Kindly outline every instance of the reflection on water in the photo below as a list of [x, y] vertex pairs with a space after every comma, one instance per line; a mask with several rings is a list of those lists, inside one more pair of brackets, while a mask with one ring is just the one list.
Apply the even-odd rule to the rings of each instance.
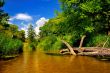
[[95, 59], [90, 57], [79, 56], [73, 57], [75, 56], [56, 56], [48, 55], [41, 53], [37, 53], [36, 51], [34, 52], [29, 52], [28, 50], [24, 49], [24, 53], [18, 57], [12, 60], [6, 61], [0, 61], [0, 73], [110, 73], [110, 62], [100, 61], [99, 61]]

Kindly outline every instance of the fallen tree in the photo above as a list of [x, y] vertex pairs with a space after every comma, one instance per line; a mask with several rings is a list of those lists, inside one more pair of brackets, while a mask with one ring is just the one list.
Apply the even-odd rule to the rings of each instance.
[[[79, 52], [79, 48], [74, 47], [73, 50], [76, 54], [76, 55], [87, 56], [110, 56], [110, 48], [106, 48], [96, 47], [81, 47], [84, 49], [83, 52]], [[62, 49], [61, 51], [63, 51]], [[65, 50], [66, 50], [66, 49], [65, 48]]]
[[86, 35], [82, 36], [80, 43], [79, 48], [74, 47], [73, 49], [73, 47], [69, 45], [70, 44], [63, 40], [61, 41], [66, 45], [68, 49], [64, 49], [60, 50], [60, 53], [64, 54], [68, 54], [69, 53], [73, 55], [77, 55], [90, 56], [110, 56], [110, 48], [104, 48], [104, 46], [105, 46], [108, 41], [109, 38], [108, 37], [103, 46], [103, 47], [82, 47], [84, 39], [86, 36], [84, 36]]
[[[63, 42], [68, 48], [69, 49], [64, 49], [59, 52], [61, 53], [65, 54], [64, 53], [69, 51], [71, 53], [69, 54], [76, 55], [75, 51], [73, 49], [69, 44], [70, 43], [65, 42], [67, 41], [62, 40], [62, 44]], [[82, 48], [83, 42], [86, 36], [87, 35], [83, 35], [80, 42], [79, 49], [77, 51], [81, 53], [81, 51], [82, 53], [84, 49]]]
[[87, 35], [83, 35], [80, 42], [79, 48], [79, 52], [83, 52], [84, 49], [82, 48], [83, 42], [86, 36]]
[[72, 55], [76, 55], [76, 54], [73, 49], [66, 41], [62, 40], [63, 43], [67, 46], [69, 50]]

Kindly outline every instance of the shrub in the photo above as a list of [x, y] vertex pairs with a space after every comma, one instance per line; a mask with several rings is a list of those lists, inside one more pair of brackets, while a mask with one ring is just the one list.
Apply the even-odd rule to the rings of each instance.
[[36, 48], [36, 42], [31, 42], [29, 45], [32, 50], [35, 50]]
[[110, 36], [104, 35], [96, 35], [98, 36], [91, 37], [88, 43], [87, 42], [87, 46], [92, 47], [94, 46], [99, 47], [103, 47], [104, 44], [107, 40], [108, 37], [108, 41], [105, 46], [106, 47], [110, 47]]
[[[64, 48], [68, 48], [62, 43], [61, 39], [62, 41], [61, 37], [52, 36], [48, 36], [46, 37], [41, 40], [40, 41], [38, 44], [37, 48], [41, 49], [45, 51], [59, 51], [57, 50]], [[74, 42], [75, 44], [76, 40], [74, 38], [76, 37], [69, 35], [67, 35], [63, 37], [63, 41], [64, 40], [70, 44], [72, 46]]]
[[62, 43], [60, 38], [57, 38], [57, 39], [53, 45], [52, 46], [53, 51], [54, 50], [58, 50], [62, 48], [63, 47], [63, 43]]
[[0, 34], [0, 54], [3, 55], [10, 55], [17, 54], [21, 52], [22, 52], [22, 50], [23, 44], [21, 40], [15, 39], [10, 38], [12, 37], [7, 37], [6, 35], [2, 34]]
[[52, 49], [53, 43], [54, 45], [57, 40], [58, 39], [54, 36], [48, 36], [46, 37], [41, 40], [39, 41], [41, 42], [39, 42], [37, 47], [40, 49], [43, 49], [45, 51], [49, 51], [53, 49], [53, 47]]

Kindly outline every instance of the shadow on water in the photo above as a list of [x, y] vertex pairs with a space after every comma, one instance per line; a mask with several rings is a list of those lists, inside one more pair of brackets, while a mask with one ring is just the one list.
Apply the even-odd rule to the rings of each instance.
[[110, 57], [108, 56], [98, 56], [94, 58], [98, 59], [97, 60], [103, 61], [110, 62]]

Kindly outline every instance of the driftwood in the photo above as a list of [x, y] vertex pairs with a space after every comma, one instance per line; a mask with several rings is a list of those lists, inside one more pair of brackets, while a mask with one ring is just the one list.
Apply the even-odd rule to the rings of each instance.
[[[63, 42], [68, 48], [68, 49], [72, 55], [76, 55], [76, 54], [73, 49], [69, 44], [70, 43], [65, 42], [67, 41], [62, 40], [62, 44]], [[79, 53], [83, 52], [84, 49], [82, 48], [83, 42], [86, 36], [87, 35], [83, 35], [81, 39], [78, 52], [81, 52]], [[66, 50], [61, 50], [60, 53], [62, 53], [69, 52], [67, 50], [65, 51]]]
[[78, 51], [82, 52], [83, 50], [83, 48], [81, 48], [83, 44], [84, 38], [85, 40], [86, 35], [83, 35], [80, 42], [79, 48], [80, 50]]
[[63, 43], [67, 46], [69, 50], [72, 55], [76, 55], [76, 54], [73, 49], [66, 41], [62, 40]]
[[[109, 56], [110, 58], [110, 48], [104, 48], [104, 46], [102, 47], [82, 47], [83, 41], [86, 36], [83, 36], [81, 40], [79, 48], [75, 48], [74, 46], [74, 48], [69, 45], [66, 41], [62, 40], [62, 42], [66, 45], [68, 49], [64, 49], [60, 50], [60, 53], [64, 54], [68, 54], [69, 53], [73, 55], [77, 55], [90, 56]], [[105, 45], [107, 43], [108, 39], [107, 40], [104, 44]], [[83, 50], [82, 51], [82, 49], [83, 49]]]
[[[96, 47], [81, 47], [84, 49], [83, 52], [79, 52], [79, 48], [75, 48], [75, 46], [73, 49], [76, 54], [76, 55], [89, 56], [110, 56], [110, 48], [106, 48]], [[62, 49], [60, 52], [63, 51]]]

